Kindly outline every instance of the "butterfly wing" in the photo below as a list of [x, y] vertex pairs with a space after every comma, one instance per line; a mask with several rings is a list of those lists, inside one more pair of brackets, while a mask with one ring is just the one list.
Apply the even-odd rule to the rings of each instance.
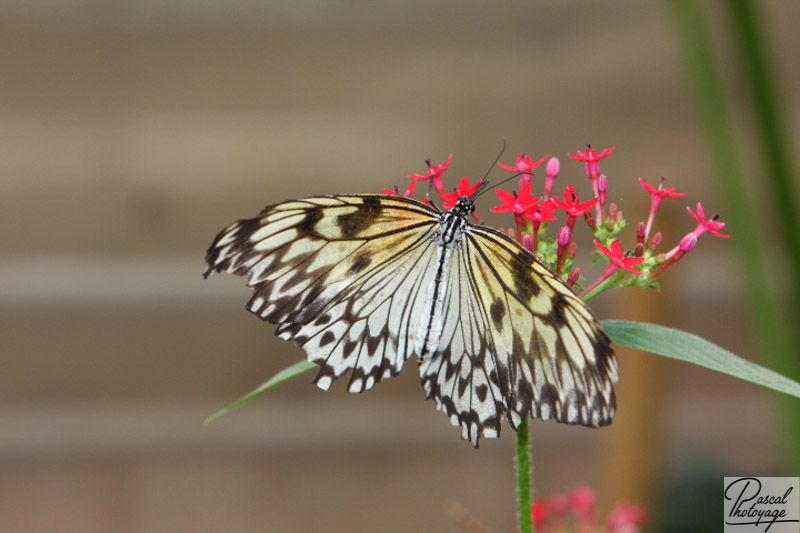
[[568, 286], [533, 255], [501, 232], [481, 226], [471, 226], [462, 238], [461, 247], [452, 264], [440, 351], [422, 363], [420, 369], [423, 386], [427, 393], [462, 431], [462, 437], [477, 445], [479, 436], [494, 437], [499, 433], [501, 416], [505, 413], [514, 428], [527, 416], [597, 427], [610, 423], [615, 409], [613, 383], [617, 381], [617, 363], [607, 338], [589, 309]]
[[412, 355], [416, 320], [423, 311], [423, 296], [433, 271], [429, 264], [436, 255], [429, 251], [434, 244], [430, 238], [439, 226], [434, 209], [415, 200], [389, 195], [319, 196], [266, 207], [256, 218], [237, 221], [221, 232], [207, 251], [205, 277], [214, 272], [227, 272], [244, 276], [254, 293], [247, 308], [262, 319], [279, 325], [277, 334], [300, 345], [321, 369], [315, 381], [322, 389], [328, 389], [333, 380], [352, 370], [349, 391], [358, 392], [370, 388], [378, 381], [399, 373], [405, 360]]

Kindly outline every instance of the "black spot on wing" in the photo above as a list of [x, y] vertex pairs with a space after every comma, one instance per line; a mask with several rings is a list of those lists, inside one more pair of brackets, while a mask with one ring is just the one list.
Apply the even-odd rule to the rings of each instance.
[[338, 217], [337, 221], [344, 239], [352, 239], [358, 236], [364, 230], [371, 226], [381, 214], [383, 209], [379, 199], [372, 197], [362, 197], [362, 203], [358, 205], [356, 211]]
[[499, 332], [503, 332], [503, 319], [505, 315], [506, 311], [505, 307], [500, 300], [494, 300], [490, 306], [490, 314], [495, 326]]
[[560, 402], [560, 399], [557, 387], [550, 383], [545, 383], [540, 389], [540, 403], [547, 404], [553, 406]]
[[534, 260], [531, 255], [521, 251], [515, 256], [517, 260], [512, 260], [509, 265], [512, 272], [514, 286], [516, 295], [519, 300], [526, 303], [529, 302], [539, 295], [541, 289], [534, 279], [531, 275], [531, 265]]
[[552, 301], [552, 308], [550, 312], [550, 317], [549, 317], [553, 324], [562, 325], [566, 323], [565, 307], [569, 305], [569, 303], [563, 296], [559, 296]]
[[372, 261], [368, 256], [360, 255], [356, 260], [349, 269], [351, 273], [356, 274], [360, 273], [370, 265]]
[[320, 340], [320, 346], [324, 346], [328, 344], [329, 344], [335, 340], [335, 335], [330, 331], [326, 331], [322, 336]]
[[487, 385], [484, 384], [480, 384], [482, 385], [477, 386], [475, 391], [478, 398], [481, 402], [485, 401], [487, 395], [488, 389]]
[[296, 227], [298, 231], [301, 235], [315, 235], [315, 226], [324, 216], [322, 208], [317, 208], [319, 207], [306, 210], [305, 216], [302, 221], [299, 222]]

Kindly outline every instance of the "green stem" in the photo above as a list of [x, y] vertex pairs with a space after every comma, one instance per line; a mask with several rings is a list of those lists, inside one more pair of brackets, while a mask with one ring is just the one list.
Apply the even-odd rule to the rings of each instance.
[[[702, 3], [691, 0], [671, 0], [683, 42], [686, 62], [693, 83], [698, 113], [705, 131], [722, 196], [726, 204], [726, 215], [739, 257], [751, 321], [762, 352], [774, 369], [792, 378], [798, 377], [796, 349], [789, 340], [791, 332], [785, 325], [785, 318], [769, 280], [771, 269], [767, 268], [762, 240], [753, 221], [757, 221], [745, 182], [734, 136], [733, 122], [725, 99], [725, 90], [712, 49]], [[795, 451], [800, 448], [800, 413], [780, 397], [783, 409], [787, 450], [794, 450], [789, 458], [795, 468], [800, 467], [800, 457]]]
[[519, 504], [519, 517], [520, 533], [532, 533], [533, 529], [531, 513], [531, 456], [529, 436], [528, 418], [523, 418], [517, 430], [517, 476]]
[[800, 216], [796, 207], [797, 194], [791, 145], [783, 116], [788, 115], [779, 95], [779, 80], [769, 60], [770, 56], [758, 4], [750, 0], [728, 0], [723, 4], [727, 7], [738, 50], [739, 63], [742, 70], [742, 79], [749, 87], [749, 98], [757, 131], [756, 140], [760, 143], [764, 166], [765, 190], [770, 196], [777, 222], [776, 233], [781, 236], [786, 249], [790, 274], [784, 286], [792, 306], [792, 312], [797, 316], [800, 303], [800, 231]]
[[587, 302], [593, 298], [601, 294], [607, 290], [618, 285], [627, 274], [626, 270], [618, 269], [605, 279], [598, 283], [593, 287], [589, 287], [578, 295], [583, 301]]

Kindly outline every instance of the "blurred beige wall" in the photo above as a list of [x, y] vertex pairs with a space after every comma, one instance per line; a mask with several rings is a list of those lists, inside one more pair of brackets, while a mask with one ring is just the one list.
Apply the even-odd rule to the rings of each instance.
[[[694, 227], [683, 208], [700, 200], [712, 214], [722, 208], [697, 126], [670, 11], [665, 3], [549, 2], [174, 1], [161, 2], [53, 0], [33, 3], [0, 1], [0, 228], [0, 530], [12, 532], [293, 531], [460, 531], [443, 511], [446, 499], [458, 499], [496, 532], [513, 529], [512, 431], [474, 451], [423, 396], [413, 363], [402, 376], [356, 397], [340, 389], [323, 394], [302, 377], [204, 429], [203, 418], [303, 356], [243, 309], [249, 293], [236, 278], [200, 279], [204, 250], [221, 227], [276, 201], [313, 194], [374, 191], [407, 181], [405, 176], [454, 152], [448, 185], [463, 175], [480, 177], [508, 136], [508, 162], [519, 152], [562, 157], [561, 187], [571, 180], [587, 195], [582, 168], [565, 157], [587, 144], [618, 147], [604, 165], [612, 200], [621, 204], [631, 224], [645, 217], [648, 204], [635, 179], [664, 177], [691, 197], [665, 207], [660, 229], [670, 244]], [[653, 496], [615, 485], [608, 465], [619, 459], [664, 473], [695, 452], [710, 454], [736, 471], [759, 473], [775, 468], [778, 440], [769, 394], [749, 385], [677, 362], [658, 365], [656, 392], [620, 391], [619, 426], [637, 405], [655, 417], [644, 442], [659, 442], [652, 452], [620, 459], [615, 452], [617, 425], [598, 431], [534, 422], [535, 491], [544, 495], [586, 480], [608, 497], [647, 501]], [[656, 316], [667, 325], [688, 329], [755, 360], [729, 244], [704, 238], [693, 255], [663, 279], [663, 295], [602, 296], [595, 306], [602, 319]], [[799, 131], [798, 3], [772, 1], [766, 4], [794, 131]], [[622, 353], [622, 380], [637, 380], [634, 359], [645, 355]]]

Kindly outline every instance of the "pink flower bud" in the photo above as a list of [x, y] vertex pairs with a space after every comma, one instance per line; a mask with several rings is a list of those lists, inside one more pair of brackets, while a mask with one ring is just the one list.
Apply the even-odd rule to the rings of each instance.
[[564, 269], [565, 262], [567, 258], [567, 251], [570, 244], [572, 231], [568, 226], [564, 226], [559, 232], [557, 242], [558, 240], [557, 257], [557, 263], [556, 272], [562, 272]]
[[569, 244], [571, 240], [571, 236], [572, 232], [568, 226], [563, 226], [558, 235], [558, 243], [559, 247], [565, 247]]
[[607, 177], [603, 174], [601, 174], [598, 179], [598, 190], [601, 194], [607, 192], [608, 186], [607, 181]]
[[680, 240], [679, 249], [685, 253], [687, 253], [694, 249], [697, 243], [697, 236], [693, 233], [689, 233]]
[[661, 232], [657, 232], [653, 237], [650, 242], [649, 246], [651, 250], [655, 250], [656, 247], [662, 242], [663, 238], [663, 236]]
[[560, 171], [560, 163], [557, 157], [552, 157], [548, 162], [545, 172], [546, 174], [546, 178], [544, 188], [544, 197], [545, 201], [549, 199], [556, 179], [557, 179]]
[[573, 287], [580, 277], [580, 268], [575, 268], [569, 273], [567, 281], [568, 286]]
[[644, 222], [639, 222], [637, 226], [636, 232], [637, 238], [637, 243], [644, 245], [645, 235], [645, 226]]
[[523, 236], [522, 243], [523, 247], [530, 251], [535, 251], [534, 248], [535, 244], [534, 243], [534, 239], [532, 234], [524, 234]]
[[556, 157], [552, 157], [548, 162], [546, 166], [546, 177], [551, 178], [555, 180], [558, 176], [560, 171], [560, 160]]
[[574, 258], [576, 254], [577, 250], [577, 244], [574, 242], [572, 242], [568, 245], [566, 255], [569, 258]]
[[618, 211], [618, 208], [616, 204], [612, 202], [609, 206], [609, 218], [613, 220], [616, 216]]
[[602, 221], [603, 216], [604, 216], [607, 199], [607, 187], [608, 189], [607, 179], [605, 175], [601, 174], [598, 179], [597, 187], [598, 193], [599, 203], [597, 208], [599, 211], [599, 216]]
[[661, 274], [678, 261], [687, 253], [691, 251], [696, 246], [697, 240], [697, 236], [693, 233], [689, 233], [681, 239], [680, 244], [665, 254], [661, 254], [659, 258], [663, 257], [666, 261], [657, 272], [651, 274], [651, 279], [653, 279]]
[[597, 228], [596, 227], [595, 219], [593, 215], [590, 211], [586, 211], [584, 214], [584, 218], [592, 231], [593, 231]]

